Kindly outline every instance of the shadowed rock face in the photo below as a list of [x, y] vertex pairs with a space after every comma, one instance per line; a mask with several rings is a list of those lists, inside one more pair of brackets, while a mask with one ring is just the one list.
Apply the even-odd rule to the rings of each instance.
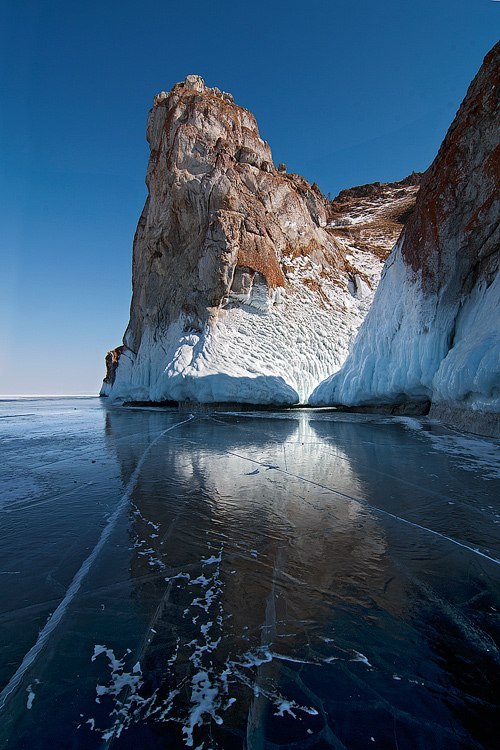
[[119, 361], [121, 355], [123, 351], [123, 345], [109, 351], [106, 355], [105, 361], [106, 367], [106, 375], [103, 381], [103, 388], [108, 387], [110, 388], [114, 382]]
[[[133, 253], [133, 292], [130, 319], [124, 338], [124, 348], [108, 359], [115, 369], [108, 372], [101, 394], [119, 398], [152, 400], [247, 401], [254, 403], [289, 403], [306, 399], [313, 387], [344, 361], [349, 343], [366, 313], [378, 280], [382, 263], [402, 227], [398, 221], [380, 223], [380, 206], [391, 201], [398, 216], [413, 205], [417, 185], [375, 186], [376, 199], [360, 196], [357, 214], [354, 200], [342, 205], [327, 200], [317, 187], [296, 174], [287, 174], [284, 164], [276, 170], [268, 144], [261, 139], [253, 114], [233, 103], [232, 96], [205, 85], [200, 76], [188, 76], [185, 81], [156, 96], [148, 120], [147, 135], [151, 151], [147, 173], [148, 197], [136, 231]], [[360, 221], [376, 227], [362, 237], [359, 232]]]
[[498, 325], [500, 290], [498, 275], [500, 233], [498, 183], [500, 164], [498, 101], [498, 74], [500, 59], [500, 43], [486, 57], [478, 74], [472, 83], [433, 163], [422, 179], [414, 210], [393, 253], [387, 261], [373, 305], [342, 370], [320, 385], [311, 398], [312, 403], [344, 403], [348, 405], [433, 399], [433, 414], [452, 419], [463, 428], [491, 431], [493, 421], [498, 432], [498, 419], [491, 416], [500, 410], [500, 335]]
[[447, 288], [447, 292], [454, 300], [469, 292], [480, 279], [484, 279], [498, 267], [498, 219], [499, 213], [498, 182], [500, 175], [500, 158], [498, 100], [498, 76], [500, 60], [500, 43], [486, 57], [480, 70], [470, 86], [466, 96], [444, 140], [434, 161], [423, 177], [415, 208], [402, 237], [401, 252], [406, 264], [420, 274], [423, 292], [437, 294]]

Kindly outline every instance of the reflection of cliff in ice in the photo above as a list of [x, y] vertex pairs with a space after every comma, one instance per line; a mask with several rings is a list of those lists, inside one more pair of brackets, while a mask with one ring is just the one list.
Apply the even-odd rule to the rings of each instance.
[[71, 402], [63, 421], [70, 452], [52, 435], [62, 416], [52, 407], [20, 442], [18, 425], [5, 455], [5, 474], [15, 471], [43, 480], [43, 488], [5, 509], [2, 519], [3, 563], [0, 569], [3, 703], [0, 747], [46, 750], [62, 747], [157, 750], [186, 747], [263, 750], [342, 747], [364, 750], [373, 743], [388, 750], [496, 747], [497, 708], [493, 704], [500, 657], [497, 613], [500, 606], [498, 533], [499, 522], [496, 443], [455, 434], [427, 420], [303, 411], [269, 414], [194, 416], [173, 411], [109, 411], [105, 446], [99, 409]]
[[[338, 648], [329, 634], [335, 626], [336, 607], [365, 607], [371, 603], [371, 591], [381, 589], [387, 577], [384, 539], [379, 525], [360, 503], [321, 488], [324, 481], [346, 495], [359, 495], [360, 489], [345, 454], [335, 461], [325, 460], [304, 414], [293, 419], [224, 417], [200, 417], [170, 433], [150, 451], [133, 494], [131, 511], [134, 552], [131, 565], [138, 600], [151, 615], [151, 643], [145, 647], [145, 663], [158, 681], [162, 704], [173, 707], [163, 719], [185, 716], [184, 737], [189, 741], [194, 726], [227, 711], [223, 724], [245, 730], [250, 747], [256, 747], [265, 722], [280, 724], [274, 731], [284, 731], [274, 712], [300, 714], [303, 733], [312, 723], [315, 733], [325, 728], [309, 692], [300, 688], [291, 667], [363, 659], [358, 650], [340, 643]], [[116, 444], [125, 477], [129, 474], [146, 447], [143, 439], [132, 441], [116, 439], [131, 432], [128, 413], [109, 412], [108, 432]], [[134, 413], [135, 425], [153, 438], [160, 434], [165, 416], [151, 412]], [[184, 690], [172, 697], [180, 684]], [[165, 671], [167, 659], [175, 659]]]
[[[339, 447], [333, 459], [323, 451], [305, 413], [294, 419], [249, 419], [234, 417], [202, 417], [171, 434], [151, 451], [134, 491], [134, 533], [151, 537], [151, 521], [163, 531], [152, 539], [151, 546], [164, 563], [175, 569], [198, 562], [205, 551], [224, 549], [224, 566], [238, 565], [238, 573], [228, 576], [229, 591], [233, 586], [236, 599], [246, 590], [245, 596], [258, 597], [245, 614], [230, 596], [224, 606], [238, 618], [254, 617], [256, 609], [262, 611], [274, 574], [292, 604], [306, 616], [308, 608], [331, 611], [332, 601], [343, 598], [350, 586], [371, 596], [376, 587], [372, 578], [386, 579], [385, 546], [383, 532], [369, 509], [356, 500], [365, 498], [363, 486], [353, 473], [349, 459]], [[135, 466], [147, 443], [141, 438], [136, 444], [120, 440], [119, 449], [125, 476]], [[134, 415], [147, 423], [149, 440], [161, 433], [161, 415], [144, 412]], [[139, 555], [133, 564], [146, 574], [146, 555]], [[233, 584], [244, 572], [250, 587]], [[118, 412], [108, 415], [113, 428], [122, 415]], [[305, 590], [316, 592], [317, 600], [305, 594]]]

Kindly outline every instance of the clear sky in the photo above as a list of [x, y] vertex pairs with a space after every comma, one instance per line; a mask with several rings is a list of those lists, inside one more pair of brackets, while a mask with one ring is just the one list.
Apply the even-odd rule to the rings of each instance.
[[483, 57], [498, 38], [500, 3], [495, 0], [253, 0], [0, 0], [0, 80], [0, 394], [64, 394], [97, 393], [103, 376], [105, 351], [119, 344], [127, 323], [131, 291], [131, 249], [134, 230], [146, 196], [144, 181], [148, 152], [145, 136], [146, 117], [154, 95], [193, 72], [202, 75], [208, 84], [233, 93], [236, 101], [256, 114], [262, 136], [270, 143], [276, 164], [281, 161], [333, 196], [342, 188], [372, 181], [392, 181], [429, 165]]

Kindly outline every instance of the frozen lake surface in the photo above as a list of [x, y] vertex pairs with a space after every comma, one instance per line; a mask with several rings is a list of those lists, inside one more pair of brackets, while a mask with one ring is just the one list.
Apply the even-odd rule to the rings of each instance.
[[192, 415], [175, 411], [105, 409], [98, 399], [14, 399], [0, 403], [1, 469], [0, 490], [0, 748], [40, 750], [103, 748], [230, 750], [321, 749], [496, 748], [499, 676], [500, 533], [498, 443], [461, 435], [429, 421], [304, 410], [276, 413]]

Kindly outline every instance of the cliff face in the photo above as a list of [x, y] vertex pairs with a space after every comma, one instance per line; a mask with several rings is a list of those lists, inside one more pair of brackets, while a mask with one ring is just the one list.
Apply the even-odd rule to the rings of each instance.
[[386, 263], [373, 304], [342, 370], [318, 387], [310, 399], [313, 404], [337, 403], [350, 405], [411, 400], [432, 400], [434, 414], [452, 418], [461, 426], [470, 427], [478, 413], [490, 413], [492, 425], [500, 406], [500, 332], [498, 318], [500, 306], [499, 257], [499, 206], [498, 183], [500, 164], [498, 101], [498, 72], [500, 61], [500, 43], [485, 58], [434, 161], [423, 177], [415, 208], [393, 252]]
[[[107, 355], [110, 363], [101, 394], [128, 400], [225, 401], [284, 404], [305, 401], [313, 388], [345, 360], [350, 342], [368, 309], [385, 258], [402, 225], [399, 220], [413, 204], [417, 184], [377, 186], [373, 195], [356, 200], [328, 202], [316, 186], [274, 164], [268, 144], [261, 139], [252, 113], [234, 104], [231, 95], [206, 87], [200, 76], [189, 76], [167, 93], [158, 94], [149, 115], [147, 133], [151, 151], [147, 173], [148, 197], [136, 231], [133, 252], [133, 292], [130, 319], [121, 349]], [[381, 204], [392, 202], [395, 214], [381, 219]], [[361, 237], [359, 224], [374, 226]]]

